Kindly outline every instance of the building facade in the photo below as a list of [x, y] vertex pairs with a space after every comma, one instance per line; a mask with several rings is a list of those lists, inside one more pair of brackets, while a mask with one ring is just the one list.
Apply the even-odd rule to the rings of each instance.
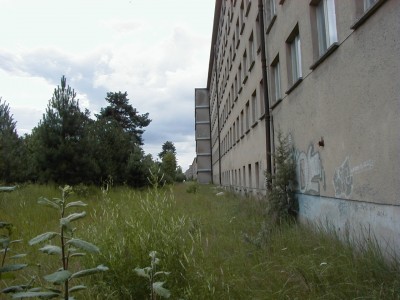
[[400, 184], [400, 32], [400, 2], [395, 0], [285, 0], [239, 0], [225, 1], [217, 0], [216, 5], [207, 86], [203, 91], [209, 109], [209, 122], [210, 160], [207, 168], [212, 182], [243, 193], [265, 194], [265, 170], [274, 170], [271, 161], [278, 131], [289, 136], [296, 150], [299, 214], [302, 220], [328, 222], [339, 231], [348, 233], [354, 237], [373, 233], [381, 244], [400, 252], [400, 197], [398, 191]]

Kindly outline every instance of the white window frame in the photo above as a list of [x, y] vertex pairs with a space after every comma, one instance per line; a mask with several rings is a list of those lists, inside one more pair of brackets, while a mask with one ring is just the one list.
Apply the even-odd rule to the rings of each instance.
[[337, 33], [336, 21], [335, 4], [334, 0], [321, 0], [316, 6], [316, 18], [318, 38], [318, 44], [319, 56], [322, 56], [332, 44], [338, 42]]
[[281, 71], [279, 57], [278, 55], [271, 66], [272, 74], [273, 85], [274, 99], [275, 102], [280, 100], [282, 99], [282, 95], [281, 76]]
[[293, 84], [297, 81], [302, 77], [302, 72], [301, 51], [301, 47], [300, 34], [299, 36], [298, 32], [290, 44], [290, 51], [291, 63], [292, 79], [291, 83]]

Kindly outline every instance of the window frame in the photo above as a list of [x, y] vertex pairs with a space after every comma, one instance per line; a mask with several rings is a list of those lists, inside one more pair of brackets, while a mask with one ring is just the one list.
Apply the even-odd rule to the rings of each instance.
[[272, 100], [272, 108], [276, 105], [281, 101], [283, 97], [282, 92], [282, 87], [281, 66], [279, 57], [278, 53], [275, 58], [272, 62], [270, 68], [271, 66], [271, 78], [272, 82], [271, 86], [273, 99]]
[[297, 24], [290, 35], [286, 41], [287, 47], [287, 67], [288, 81], [289, 87], [285, 94], [288, 94], [301, 83], [302, 79], [302, 73], [303, 75], [302, 68], [301, 41], [299, 29], [298, 24]]

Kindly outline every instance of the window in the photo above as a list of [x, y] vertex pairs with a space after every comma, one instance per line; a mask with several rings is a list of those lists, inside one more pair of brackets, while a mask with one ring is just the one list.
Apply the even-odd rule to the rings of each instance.
[[335, 5], [334, 0], [320, 0], [315, 7], [316, 12], [316, 20], [318, 47], [318, 52], [319, 56], [322, 56], [332, 44], [338, 42], [337, 35], [336, 22]]
[[263, 80], [261, 80], [259, 86], [259, 92], [260, 114], [260, 118], [264, 116], [265, 112], [265, 110], [264, 87]]
[[240, 132], [242, 137], [244, 134], [244, 111], [242, 110], [240, 114], [240, 127], [241, 131]]
[[249, 182], [249, 186], [250, 188], [254, 187], [252, 185], [252, 171], [251, 164], [248, 164], [248, 174]]
[[254, 91], [252, 95], [251, 105], [252, 109], [252, 120], [253, 126], [257, 121], [257, 98], [256, 91]]
[[249, 131], [250, 127], [250, 105], [249, 100], [246, 104], [245, 108], [246, 126], [246, 134]]
[[276, 57], [271, 65], [272, 79], [272, 87], [271, 85], [272, 90], [273, 102], [276, 102], [282, 99], [281, 90], [281, 73], [280, 68], [279, 55], [276, 56], [278, 57]]
[[357, 19], [355, 23], [351, 26], [351, 29], [356, 29], [360, 26], [372, 15], [378, 10], [380, 6], [386, 2], [386, 0], [357, 0], [359, 1], [355, 1], [356, 7], [356, 15]]
[[238, 47], [239, 43], [239, 33], [240, 35], [239, 30], [239, 20], [237, 20], [235, 29], [235, 33], [237, 37], [238, 41], [237, 44], [234, 44], [236, 48]]
[[269, 33], [275, 21], [276, 17], [276, 5], [275, 1], [277, 0], [267, 0], [266, 3], [265, 9], [266, 15], [266, 24], [267, 26], [266, 33]]
[[253, 33], [251, 33], [249, 40], [249, 61], [250, 65], [249, 70], [253, 67], [255, 59], [255, 53], [254, 42]]
[[237, 141], [241, 140], [240, 139], [240, 130], [239, 115], [236, 120], [236, 130], [237, 128], [236, 137]]
[[247, 70], [248, 72], [247, 65], [247, 54], [245, 50], [243, 57], [243, 70], [242, 68], [243, 74], [243, 82], [244, 84], [247, 80]]
[[233, 126], [233, 133], [232, 137], [233, 137], [232, 145], [235, 145], [236, 141], [236, 124], [234, 121]]
[[244, 7], [243, 0], [240, 7], [240, 13], [239, 18], [240, 16], [240, 23], [241, 25], [240, 34], [244, 33], [243, 32], [245, 23], [244, 22]]
[[246, 187], [246, 168], [247, 167], [243, 166], [243, 173], [242, 171], [243, 177], [243, 187]]
[[298, 34], [297, 34], [294, 39], [290, 44], [291, 65], [292, 69], [291, 76], [292, 74], [292, 83], [298, 80], [302, 76], [301, 55], [301, 49], [300, 38]]
[[242, 67], [240, 63], [238, 70], [238, 83], [240, 87], [238, 92], [240, 95], [240, 93], [242, 89], [241, 87], [242, 83]]
[[259, 164], [257, 161], [255, 164], [255, 188], [258, 189], [259, 189], [260, 185], [259, 169]]
[[259, 17], [257, 17], [256, 22], [256, 29], [257, 45], [257, 52], [258, 54], [260, 50], [261, 52], [261, 32], [260, 28]]
[[288, 71], [288, 82], [290, 87], [286, 93], [288, 94], [301, 82], [302, 78], [302, 74], [301, 51], [301, 46], [298, 26], [292, 31], [292, 32], [286, 42], [287, 42], [288, 64], [287, 63]]
[[237, 76], [236, 74], [234, 82], [235, 84], [235, 92], [236, 98], [234, 99], [237, 99], [238, 91], [238, 81]]

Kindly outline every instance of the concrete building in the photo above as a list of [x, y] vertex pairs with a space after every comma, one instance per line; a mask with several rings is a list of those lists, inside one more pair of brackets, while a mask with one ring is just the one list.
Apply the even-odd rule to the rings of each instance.
[[264, 193], [264, 170], [273, 170], [269, 153], [273, 153], [278, 130], [290, 137], [296, 149], [299, 213], [300, 219], [326, 222], [355, 237], [365, 234], [374, 234], [383, 246], [400, 252], [400, 197], [398, 191], [400, 184], [400, 2], [396, 0], [295, 0], [238, 0], [226, 1], [216, 0], [207, 87], [202, 92], [210, 111], [209, 135], [211, 159], [210, 165], [212, 182], [241, 192]]

